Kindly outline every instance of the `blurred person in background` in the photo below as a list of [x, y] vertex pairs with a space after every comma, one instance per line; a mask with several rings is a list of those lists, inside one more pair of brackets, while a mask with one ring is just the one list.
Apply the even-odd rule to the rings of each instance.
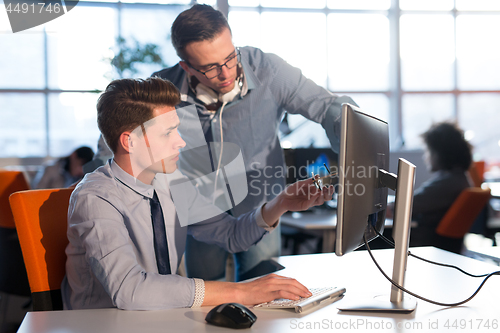
[[[429, 170], [432, 174], [431, 178], [422, 184], [414, 193], [412, 217], [412, 221], [417, 222], [418, 226], [411, 229], [410, 240], [410, 246], [433, 246], [457, 253], [459, 253], [463, 243], [463, 239], [453, 239], [441, 236], [436, 233], [437, 226], [450, 207], [463, 190], [472, 185], [467, 171], [472, 163], [471, 145], [465, 140], [463, 131], [455, 124], [450, 122], [440, 122], [432, 125], [426, 132], [421, 135], [425, 145], [424, 159]], [[393, 203], [388, 210], [389, 214], [393, 213]]]
[[83, 165], [92, 160], [94, 156], [94, 152], [90, 147], [82, 146], [71, 153], [69, 156], [60, 158], [45, 165], [42, 168], [35, 177], [33, 181], [33, 188], [38, 189], [61, 188], [68, 187], [82, 179], [84, 174], [83, 169]]

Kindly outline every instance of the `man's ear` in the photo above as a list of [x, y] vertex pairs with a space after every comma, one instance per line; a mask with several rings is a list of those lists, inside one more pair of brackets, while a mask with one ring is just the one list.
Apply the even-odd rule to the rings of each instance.
[[190, 73], [190, 69], [188, 64], [184, 61], [179, 61], [179, 64], [183, 69], [185, 71], [188, 73]]
[[123, 149], [129, 153], [131, 153], [132, 148], [133, 150], [134, 141], [133, 143], [131, 132], [124, 132], [120, 135], [119, 140], [119, 144]]

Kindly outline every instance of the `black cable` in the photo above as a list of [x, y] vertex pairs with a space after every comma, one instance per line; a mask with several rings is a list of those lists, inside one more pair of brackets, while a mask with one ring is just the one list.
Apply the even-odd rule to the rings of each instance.
[[[408, 255], [428, 263], [436, 265], [455, 269], [471, 277], [485, 277], [489, 274], [476, 275], [469, 273], [458, 267], [453, 265], [436, 262], [418, 256], [408, 251]], [[394, 248], [395, 246], [394, 242], [393, 242], [382, 234], [377, 230], [374, 227], [374, 230], [382, 240], [383, 240], [388, 244]]]
[[408, 251], [408, 255], [429, 263], [440, 266], [451, 268], [453, 268], [459, 271], [464, 274], [474, 278], [485, 277], [489, 275], [490, 274], [486, 274], [476, 275], [469, 273], [458, 267], [453, 265], [435, 262], [432, 261], [418, 256]]
[[410, 295], [422, 300], [436, 305], [449, 307], [454, 306], [458, 306], [463, 304], [469, 301], [476, 296], [485, 283], [491, 276], [496, 275], [500, 275], [500, 271], [493, 272], [487, 275], [478, 288], [470, 297], [460, 302], [452, 303], [444, 303], [431, 300], [414, 293], [401, 286], [394, 281], [385, 273], [376, 260], [373, 255], [369, 246], [365, 234], [363, 238], [369, 254], [377, 267], [387, 280], [394, 286]]

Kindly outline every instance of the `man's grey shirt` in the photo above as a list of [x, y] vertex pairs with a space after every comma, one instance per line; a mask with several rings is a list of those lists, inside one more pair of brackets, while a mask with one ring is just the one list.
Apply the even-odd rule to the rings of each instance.
[[[186, 237], [188, 233], [198, 240], [220, 246], [231, 252], [244, 251], [261, 239], [269, 228], [262, 219], [261, 208], [236, 218], [224, 213], [213, 218], [185, 227], [181, 227], [178, 216], [196, 216], [212, 209], [211, 203], [204, 199], [194, 187], [176, 195], [182, 195], [184, 204], [174, 206], [168, 184], [164, 179], [166, 175], [157, 175], [152, 185], [143, 184], [124, 171], [111, 160], [106, 165], [87, 175], [75, 189], [71, 197], [68, 215], [68, 236], [66, 276], [62, 284], [62, 293], [65, 309], [75, 309], [115, 307], [133, 310], [149, 310], [192, 306], [195, 294], [195, 281], [175, 274], [185, 247]], [[163, 211], [167, 236], [171, 269], [174, 274], [162, 275], [158, 273], [153, 244], [153, 234], [150, 209], [150, 199], [153, 195], [153, 191], [157, 192]]]

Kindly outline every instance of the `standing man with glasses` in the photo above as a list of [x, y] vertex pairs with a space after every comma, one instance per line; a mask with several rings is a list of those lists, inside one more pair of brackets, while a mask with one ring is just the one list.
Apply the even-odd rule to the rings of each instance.
[[[301, 114], [307, 118], [322, 125], [328, 135], [333, 149], [338, 151], [340, 127], [341, 103], [357, 104], [348, 97], [334, 95], [303, 76], [299, 69], [291, 66], [279, 57], [252, 47], [237, 48], [233, 45], [231, 31], [224, 14], [207, 5], [195, 5], [177, 16], [171, 28], [172, 42], [181, 61], [176, 65], [151, 75], [170, 80], [180, 91], [182, 101], [196, 106], [206, 142], [221, 142], [223, 148], [225, 142], [235, 143], [241, 148], [245, 165], [248, 188], [248, 196], [230, 211], [235, 216], [239, 216], [272, 199], [285, 187], [286, 168], [278, 136], [278, 127], [285, 113]], [[188, 276], [211, 280], [224, 278], [227, 253], [219, 247], [198, 242], [189, 236], [186, 249], [186, 266]], [[235, 255], [237, 272], [236, 280], [250, 278], [249, 271], [262, 261], [280, 254], [280, 231], [266, 235], [257, 245]], [[180, 160], [179, 168], [185, 173], [196, 161]], [[213, 163], [215, 169], [220, 167], [220, 158]]]

